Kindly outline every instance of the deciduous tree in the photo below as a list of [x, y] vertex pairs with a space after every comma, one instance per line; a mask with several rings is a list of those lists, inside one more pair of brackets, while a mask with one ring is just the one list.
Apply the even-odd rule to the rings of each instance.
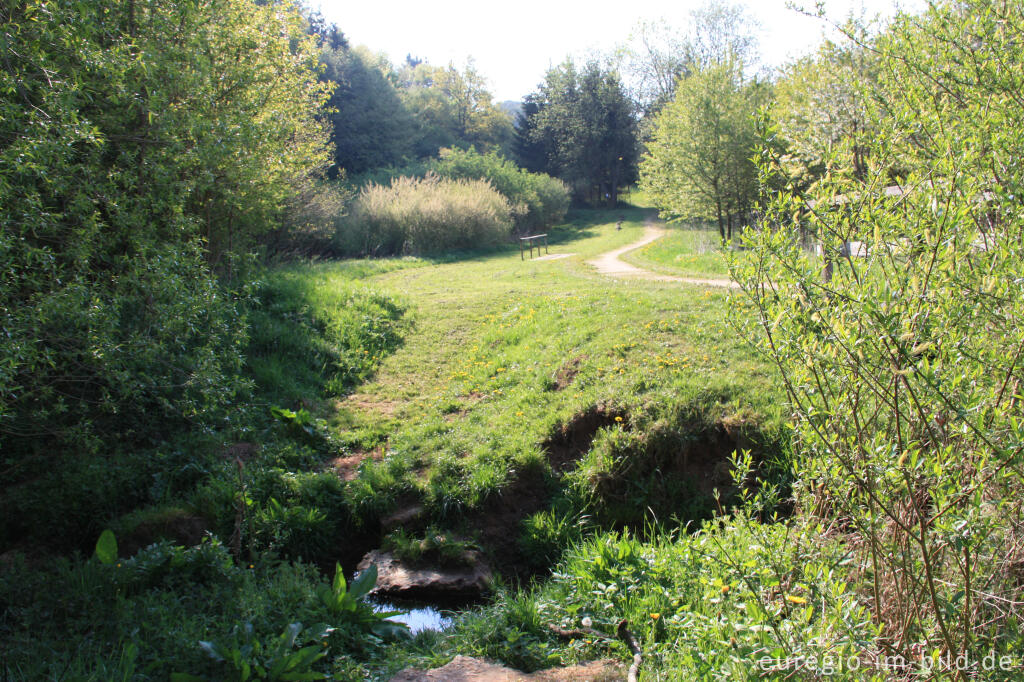
[[758, 172], [752, 159], [758, 139], [754, 114], [767, 100], [768, 90], [764, 84], [744, 79], [742, 63], [725, 61], [707, 66], [679, 81], [674, 99], [655, 116], [653, 137], [640, 167], [641, 185], [652, 197], [663, 214], [673, 219], [715, 220], [723, 240], [731, 238], [733, 229], [745, 223], [758, 196]]
[[617, 73], [604, 67], [595, 61], [588, 62], [580, 73], [571, 59], [550, 71], [539, 90], [530, 100], [537, 108], [526, 120], [532, 141], [544, 150], [546, 161], [544, 171], [561, 178], [572, 186], [577, 197], [597, 202], [616, 203], [619, 188], [635, 180], [637, 154], [637, 123], [634, 106]]

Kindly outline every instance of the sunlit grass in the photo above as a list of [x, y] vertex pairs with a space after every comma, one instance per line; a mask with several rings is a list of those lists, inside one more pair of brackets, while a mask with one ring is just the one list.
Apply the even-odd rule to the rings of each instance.
[[622, 259], [637, 266], [665, 274], [690, 277], [728, 277], [728, 266], [717, 230], [712, 228], [689, 226], [669, 226], [667, 234], [653, 243], [625, 254]]
[[[459, 517], [501, 491], [515, 471], [541, 458], [540, 445], [556, 427], [593, 405], [616, 404], [638, 424], [656, 419], [670, 406], [689, 403], [718, 416], [743, 412], [775, 424], [779, 421], [773, 375], [725, 322], [726, 300], [730, 293], [714, 287], [610, 279], [594, 273], [585, 260], [638, 239], [649, 211], [622, 209], [574, 213], [568, 226], [550, 231], [551, 254], [574, 254], [559, 260], [522, 260], [518, 251], [499, 251], [423, 267], [397, 269], [365, 279], [366, 286], [394, 293], [407, 303], [410, 328], [399, 348], [381, 360], [374, 377], [335, 405], [331, 423], [352, 452], [380, 452], [363, 463], [361, 478], [351, 484], [350, 494], [364, 508], [384, 511], [396, 498], [412, 495], [423, 499], [435, 518]], [[558, 385], [559, 371], [571, 366], [573, 378], [566, 386]]]

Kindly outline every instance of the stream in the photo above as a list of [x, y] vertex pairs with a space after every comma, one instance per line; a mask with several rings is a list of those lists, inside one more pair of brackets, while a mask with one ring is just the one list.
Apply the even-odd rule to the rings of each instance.
[[394, 601], [374, 600], [374, 607], [376, 611], [402, 611], [400, 615], [392, 616], [388, 620], [404, 623], [409, 626], [411, 634], [415, 635], [420, 632], [428, 630], [442, 631], [452, 623], [452, 611], [442, 610], [432, 605], [416, 602]]

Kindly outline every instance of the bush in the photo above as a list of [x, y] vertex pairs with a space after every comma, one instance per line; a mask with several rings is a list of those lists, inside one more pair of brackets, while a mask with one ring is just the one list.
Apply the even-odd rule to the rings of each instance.
[[[746, 234], [732, 271], [757, 311], [759, 345], [781, 368], [796, 420], [794, 439], [800, 481], [795, 487], [799, 508], [834, 521], [856, 561], [875, 621], [885, 633], [876, 650], [915, 661], [922, 650], [952, 661], [979, 661], [994, 651], [1013, 650], [1024, 616], [1020, 600], [1023, 532], [1019, 504], [1023, 490], [1020, 357], [1024, 348], [1024, 298], [1020, 296], [1022, 212], [1024, 115], [1018, 101], [1024, 78], [1023, 18], [1002, 4], [974, 1], [931, 5], [926, 16], [897, 21], [871, 48], [881, 62], [877, 81], [862, 84], [860, 94], [873, 120], [826, 160], [830, 171], [804, 196], [784, 190], [765, 203], [765, 223], [774, 229]], [[781, 176], [783, 160], [766, 150], [762, 169], [768, 182]], [[842, 165], [851, 148], [871, 161], [862, 175]], [[864, 257], [841, 258], [844, 244], [861, 242]], [[808, 235], [819, 245], [825, 258], [800, 245]], [[896, 176], [899, 192], [883, 191]]]
[[5, 342], [0, 346], [0, 467], [3, 471], [0, 549], [35, 532], [35, 540], [77, 544], [105, 517], [121, 513], [147, 496], [153, 470], [143, 454], [161, 443], [236, 425], [236, 402], [248, 383], [240, 374], [247, 327], [239, 301], [247, 295], [246, 251], [255, 238], [276, 226], [288, 197], [326, 162], [326, 134], [313, 118], [326, 93], [314, 80], [315, 47], [297, 10], [236, 0], [213, 3], [149, 3], [112, 15], [106, 3], [32, 1], [3, 9], [3, 18], [11, 49], [0, 82], [0, 206], [0, 314]]
[[503, 195], [507, 198], [512, 207], [516, 230], [523, 233], [548, 227], [562, 220], [569, 206], [569, 191], [566, 185], [560, 180], [541, 173], [530, 173], [493, 151], [483, 156], [472, 148], [468, 150], [454, 149], [441, 149], [440, 160], [433, 163], [432, 168], [441, 176], [458, 179], [476, 179], [487, 180]]
[[334, 236], [339, 222], [345, 214], [346, 204], [354, 195], [353, 190], [340, 183], [309, 178], [296, 186], [294, 194], [288, 198], [281, 212], [279, 227], [262, 238], [268, 257], [278, 259], [328, 257], [335, 256]]
[[479, 180], [451, 180], [429, 173], [423, 178], [400, 178], [393, 180], [389, 187], [373, 184], [364, 187], [355, 203], [351, 218], [338, 235], [344, 251], [376, 256], [403, 253], [425, 254], [457, 249], [475, 249], [497, 245], [510, 234], [512, 227], [511, 208], [508, 202], [490, 183]]

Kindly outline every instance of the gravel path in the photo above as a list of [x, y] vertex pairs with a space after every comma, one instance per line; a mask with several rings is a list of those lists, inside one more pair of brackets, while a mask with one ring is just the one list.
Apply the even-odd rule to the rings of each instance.
[[699, 285], [738, 288], [738, 284], [728, 279], [700, 278], [679, 277], [657, 273], [637, 267], [621, 260], [619, 256], [647, 245], [665, 235], [666, 230], [655, 225], [650, 220], [646, 225], [644, 234], [641, 239], [626, 246], [607, 252], [592, 260], [587, 261], [598, 273], [611, 277], [618, 278], [641, 279], [655, 281], [678, 282]]

